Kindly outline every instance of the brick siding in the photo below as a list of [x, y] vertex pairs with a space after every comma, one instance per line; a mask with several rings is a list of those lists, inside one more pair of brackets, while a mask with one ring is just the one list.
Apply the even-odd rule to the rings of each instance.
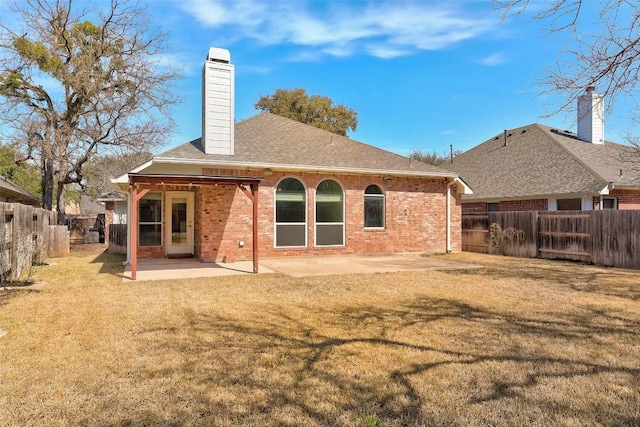
[[[618, 210], [635, 210], [640, 209], [640, 191], [636, 190], [612, 190], [607, 197], [615, 197], [617, 200], [617, 206]], [[594, 197], [593, 200], [594, 208], [595, 210], [599, 209], [600, 199], [599, 197]]]
[[548, 199], [530, 199], [528, 200], [515, 200], [499, 201], [499, 211], [503, 212], [512, 211], [548, 211]]
[[[371, 254], [413, 252], [444, 252], [446, 248], [446, 184], [444, 179], [409, 178], [399, 177], [386, 181], [378, 176], [346, 175], [331, 175], [311, 173], [293, 174], [273, 173], [265, 177], [259, 186], [258, 216], [259, 252], [261, 257], [273, 257], [297, 255]], [[202, 260], [231, 261], [252, 258], [252, 202], [236, 185], [219, 184], [195, 187], [190, 190], [195, 192], [194, 217], [194, 255]], [[286, 177], [298, 178], [307, 188], [307, 248], [274, 248], [274, 190], [280, 180]], [[335, 179], [345, 190], [345, 245], [340, 247], [314, 247], [314, 236], [315, 188], [323, 179]], [[364, 229], [364, 191], [369, 184], [375, 184], [381, 187], [385, 195], [385, 229]], [[451, 186], [451, 250], [457, 252], [461, 250], [461, 220], [462, 206], [456, 187]], [[164, 247], [138, 248], [138, 257], [164, 257]], [[209, 169], [203, 169], [203, 175], [232, 175], [234, 171]], [[185, 191], [185, 187], [167, 186], [166, 191]], [[236, 175], [261, 175], [261, 173], [242, 171]], [[240, 240], [244, 242], [243, 248], [239, 244]]]

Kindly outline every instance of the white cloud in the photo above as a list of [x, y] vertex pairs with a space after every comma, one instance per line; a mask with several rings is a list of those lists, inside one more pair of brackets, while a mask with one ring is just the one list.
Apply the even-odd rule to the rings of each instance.
[[[217, 0], [182, 0], [181, 7], [202, 25], [236, 37], [253, 38], [265, 45], [288, 44], [317, 49], [316, 53], [341, 57], [360, 53], [382, 58], [392, 58], [411, 54], [421, 50], [431, 50], [444, 49], [456, 43], [482, 35], [497, 25], [498, 20], [490, 9], [491, 19], [473, 13], [474, 7], [457, 8], [461, 3], [441, 2], [307, 2], [303, 1], [289, 2], [243, 1], [232, 2]], [[303, 55], [295, 55], [299, 61]]]
[[412, 52], [408, 49], [404, 49], [389, 45], [368, 45], [365, 50], [372, 56], [384, 59], [392, 59], [397, 57], [406, 56]]
[[508, 60], [506, 56], [502, 53], [496, 53], [489, 55], [480, 59], [475, 62], [482, 65], [490, 66], [494, 66], [499, 65], [504, 63]]

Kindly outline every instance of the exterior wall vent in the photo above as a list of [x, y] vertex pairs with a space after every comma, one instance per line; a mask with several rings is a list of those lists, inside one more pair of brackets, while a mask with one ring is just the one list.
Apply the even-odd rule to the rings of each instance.
[[219, 48], [210, 48], [203, 68], [202, 89], [202, 145], [206, 154], [213, 154], [234, 155], [234, 67], [230, 62], [230, 54], [228, 50]]
[[578, 139], [595, 144], [604, 144], [604, 108], [603, 95], [596, 94], [593, 85], [586, 88], [585, 93], [578, 98], [578, 118], [577, 135]]

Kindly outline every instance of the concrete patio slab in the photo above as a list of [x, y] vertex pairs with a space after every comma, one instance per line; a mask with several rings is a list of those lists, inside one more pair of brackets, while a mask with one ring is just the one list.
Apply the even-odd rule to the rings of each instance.
[[[222, 276], [246, 274], [253, 274], [253, 261], [242, 261], [231, 263], [220, 263], [202, 262], [196, 259], [139, 259], [138, 264], [136, 281], [161, 280], [167, 280], [188, 278], [218, 277]], [[131, 282], [131, 265], [126, 265], [123, 278], [124, 282]], [[259, 265], [258, 273], [263, 274], [274, 273], [274, 271], [262, 265]]]
[[439, 258], [435, 258], [418, 254], [407, 254], [405, 255], [371, 256], [348, 255], [344, 256], [327, 256], [268, 259], [262, 260], [261, 264], [277, 272], [297, 277], [341, 274], [374, 273], [420, 270], [461, 270], [481, 268], [481, 266], [470, 264], [463, 264], [456, 261], [450, 261]]
[[[259, 274], [268, 274], [276, 272], [295, 277], [330, 275], [378, 273], [420, 270], [464, 270], [480, 268], [480, 266], [415, 254], [404, 255], [370, 256], [349, 255], [345, 256], [323, 256], [274, 258], [261, 260], [259, 266]], [[185, 278], [217, 277], [221, 276], [245, 274], [252, 274], [253, 267], [252, 261], [243, 261], [231, 263], [217, 263], [201, 262], [195, 259], [138, 259], [137, 281], [158, 280], [167, 280]], [[127, 264], [122, 281], [131, 282], [131, 266]]]

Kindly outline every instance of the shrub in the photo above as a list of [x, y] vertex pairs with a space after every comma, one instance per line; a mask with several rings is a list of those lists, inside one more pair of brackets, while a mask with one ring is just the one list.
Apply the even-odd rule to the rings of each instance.
[[513, 241], [514, 241], [525, 233], [521, 230], [516, 230], [515, 228], [511, 227], [503, 229], [500, 224], [496, 223], [492, 223], [490, 226], [490, 242], [491, 246], [497, 248], [499, 254], [503, 255], [507, 255], [507, 250]]

